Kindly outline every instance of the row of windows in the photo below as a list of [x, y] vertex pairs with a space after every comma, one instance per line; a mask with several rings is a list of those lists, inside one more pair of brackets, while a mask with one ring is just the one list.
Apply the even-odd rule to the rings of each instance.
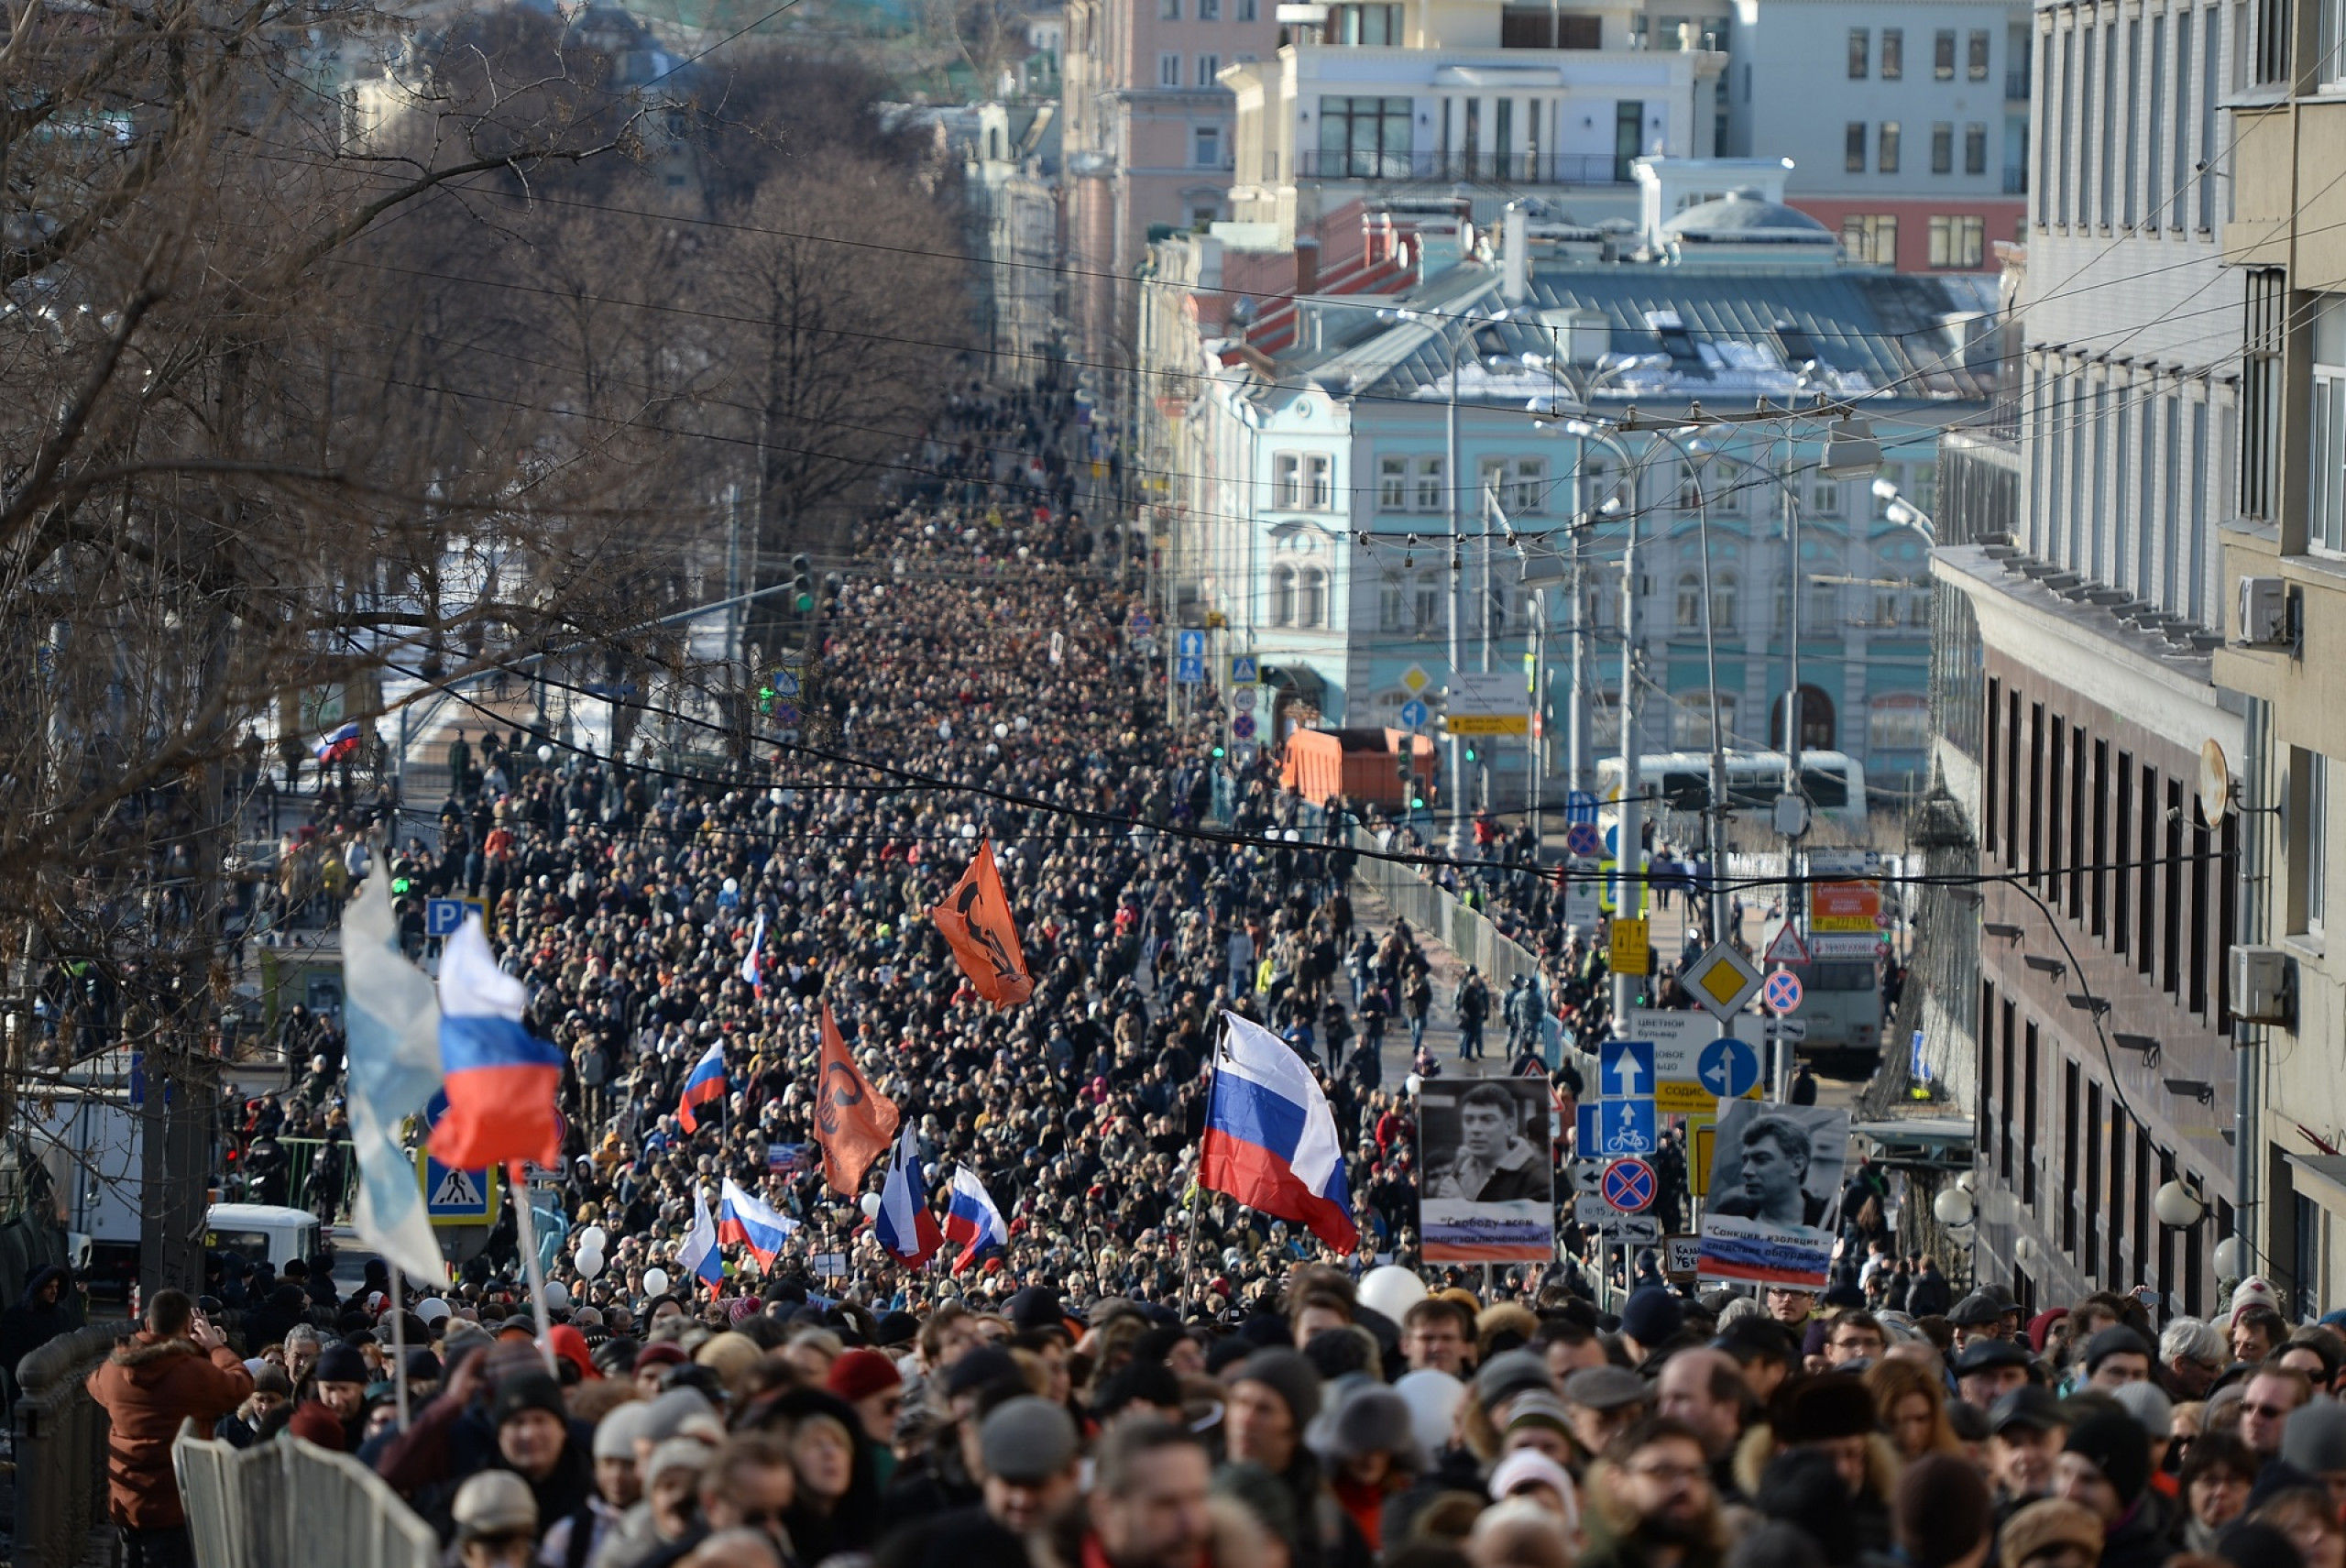
[[[2060, 1076], [2058, 1213], [2045, 1216], [2060, 1247], [2084, 1274], [2120, 1289], [2154, 1277], [2180, 1295], [2186, 1314], [2202, 1310], [2202, 1227], [2175, 1228], [2154, 1223], [2151, 1200], [2158, 1188], [2177, 1177], [2175, 1151], [2154, 1145], [2147, 1129], [2076, 1059], [2047, 1045], [2048, 1031], [2023, 1013], [2020, 1003], [1982, 980], [1979, 1024], [1983, 1157], [1993, 1160], [2003, 1187], [2036, 1212], [2055, 1148], [2045, 1143], [2045, 1067], [2056, 1062]], [[2230, 1231], [2229, 1205], [2219, 1201], [2216, 1234]], [[2023, 1310], [2034, 1306], [2024, 1289]]]
[[2221, 444], [2210, 436], [2209, 403], [2168, 383], [2116, 381], [2082, 372], [2038, 369], [2033, 377], [2032, 406], [2030, 546], [2032, 553], [2100, 583], [2120, 587], [2170, 613], [2205, 623], [2209, 540], [2210, 463]]
[[[1178, 89], [1192, 85], [1202, 90], [1219, 86], [1217, 77], [1224, 62], [1218, 53], [1201, 53], [1194, 57], [1194, 72], [1190, 79], [1185, 81], [1185, 66], [1188, 58], [1177, 51], [1163, 51], [1157, 56], [1157, 84], [1160, 88]], [[1254, 58], [1250, 55], [1241, 55], [1236, 58], [1242, 62]]]
[[[1864, 121], [1850, 121], [1845, 126], [1845, 171], [1858, 174], [1867, 171], [1869, 139], [1872, 147], [1877, 172], [1900, 173], [1902, 155], [1902, 125], [1897, 121], [1881, 121], [1877, 130]], [[1930, 171], [1935, 174], [1952, 174], [1955, 170], [1956, 126], [1951, 122], [1934, 123], [1930, 134]], [[1988, 162], [1988, 126], [1975, 121], [1963, 126], [1963, 172], [1970, 176], [1986, 174]]]
[[2215, 213], [2220, 8], [2177, 9], [2098, 22], [2098, 7], [2064, 10], [2065, 22], [2039, 39], [2047, 55], [2046, 91], [2039, 94], [2035, 217], [2040, 224], [2212, 229]]
[[[1593, 509], [1613, 495], [1618, 474], [1608, 459], [1592, 452], [1580, 464], [1576, 498], [1569, 476], [1551, 482], [1549, 460], [1545, 455], [1478, 458], [1474, 488], [1458, 497], [1461, 513], [1474, 515], [1489, 496], [1511, 517]], [[1748, 508], [1766, 516], [1777, 505], [1778, 487], [1724, 481], [1717, 472], [1672, 462], [1648, 466], [1645, 504], [1692, 513], [1700, 499], [1714, 515], [1737, 515]], [[1377, 457], [1375, 503], [1379, 511], [1445, 514], [1448, 509], [1447, 458], [1440, 454], [1389, 454]], [[1332, 457], [1324, 454], [1277, 452], [1272, 455], [1272, 505], [1279, 510], [1325, 511], [1337, 509]], [[1843, 517], [1848, 485], [1812, 471], [1798, 497], [1805, 515], [1828, 519]], [[1896, 466], [1894, 483], [1913, 504], [1927, 513], [1935, 500], [1935, 468], [1924, 463], [1911, 471]]]
[[1318, 628], [1327, 624], [1329, 599], [1327, 573], [1319, 567], [1296, 568], [1280, 564], [1271, 570], [1269, 608], [1271, 623], [1276, 627]]
[[[1880, 37], [1879, 78], [1887, 81], [1903, 80], [1903, 28], [1884, 28]], [[1935, 32], [1933, 47], [1933, 78], [1940, 82], [1954, 81], [1957, 71], [1958, 33], [1953, 29], [1940, 29]], [[1968, 81], [1984, 82], [1990, 76], [1990, 36], [1987, 30], [1972, 30], [1968, 35], [1965, 71]], [[1853, 81], [1869, 77], [1871, 49], [1869, 28], [1851, 28], [1848, 34], [1847, 75]]]
[[2213, 1028], [2226, 1017], [2228, 978], [2222, 959], [2225, 934], [2235, 928], [2237, 816], [2227, 815], [2220, 829], [2211, 829], [2198, 811], [2196, 782], [2158, 769], [1991, 676], [1988, 684], [1982, 796], [1983, 850], [2043, 894], [2045, 904], [2112, 954], [2131, 956], [2137, 974]]
[[[1222, 19], [1223, 0], [1192, 0], [1195, 20], [1210, 22]], [[1243, 24], [1258, 21], [1260, 0], [1231, 0], [1233, 19]], [[1157, 13], [1160, 20], [1176, 21], [1183, 19], [1183, 0], [1157, 0]]]
[[[1928, 220], [1927, 265], [1933, 269], [1979, 269], [1984, 262], [1985, 220], [1977, 214], [1932, 215]], [[1879, 266], [1898, 266], [1899, 215], [1852, 214], [1842, 218], [1841, 237], [1845, 250], [1853, 260]]]

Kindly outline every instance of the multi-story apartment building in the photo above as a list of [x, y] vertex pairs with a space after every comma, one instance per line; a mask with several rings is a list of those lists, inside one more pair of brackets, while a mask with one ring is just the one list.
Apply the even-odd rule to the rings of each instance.
[[1277, 39], [1277, 0], [1070, 0], [1066, 20], [1064, 153], [1068, 178], [1066, 259], [1080, 353], [1092, 363], [1124, 364], [1130, 358], [1124, 339], [1135, 299], [1131, 288], [1152, 230], [1185, 229], [1228, 216], [1227, 193], [1231, 182], [1233, 99], [1220, 77], [1227, 66], [1267, 56]]
[[[2237, 757], [2244, 736], [2240, 705], [2217, 690], [2210, 657], [2221, 624], [2218, 528], [2232, 512], [2242, 394], [2243, 280], [2223, 267], [2214, 228], [2231, 169], [2227, 98], [2253, 27], [2249, 4], [2163, 0], [2136, 5], [2045, 0], [2034, 7], [2035, 83], [2025, 271], [2015, 291], [2018, 536], [1942, 547], [1934, 565], [1942, 592], [1962, 595], [1982, 649], [1976, 705], [1958, 716], [1977, 831], [1982, 883], [1976, 1023], [1979, 1157], [1990, 1172], [1978, 1231], [1981, 1274], [2012, 1281], [2024, 1304], [2147, 1282], [2176, 1310], [2206, 1310], [2218, 1277], [2215, 1245], [2250, 1196], [2234, 1168], [2235, 1059], [2227, 1026], [2226, 951], [2236, 924], [2240, 817], [2199, 805], [2201, 762], [2210, 743]], [[2156, 1194], [2172, 1180], [2199, 1195], [2210, 1223], [2164, 1223]]]
[[2032, 28], [2029, 6], [2001, 0], [1741, 0], [1727, 39], [1733, 63], [1724, 81], [1723, 153], [1790, 157], [1793, 166], [1786, 200], [1841, 234], [1853, 257], [1903, 270], [1994, 269], [1996, 243], [2021, 237], [2028, 170]]
[[2247, 56], [2225, 78], [2232, 106], [2231, 181], [2209, 203], [2248, 301], [2242, 333], [2231, 345], [2242, 401], [2238, 501], [2222, 533], [2230, 640], [2216, 654], [2218, 680], [2244, 699], [2247, 748], [2228, 762], [2241, 787], [2242, 938], [2254, 962], [2277, 966], [2286, 990], [2276, 1007], [2245, 996], [2234, 1034], [2250, 1109], [2239, 1127], [2257, 1201], [2237, 1266], [2267, 1275], [2298, 1315], [2318, 1315], [2346, 1302], [2346, 1095], [2336, 1053], [2346, 1022], [2346, 944], [2331, 955], [2330, 902], [2341, 865], [2329, 770], [2346, 754], [2346, 68], [2341, 68], [2346, 17], [2337, 5], [2273, 0], [2246, 19]]

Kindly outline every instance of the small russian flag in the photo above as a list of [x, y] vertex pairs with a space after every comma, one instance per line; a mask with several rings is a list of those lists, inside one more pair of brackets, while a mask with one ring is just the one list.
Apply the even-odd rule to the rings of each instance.
[[766, 913], [762, 909], [757, 916], [748, 949], [740, 970], [740, 979], [751, 986], [754, 992], [762, 992], [762, 950], [766, 929]]
[[684, 1266], [708, 1286], [713, 1295], [721, 1289], [723, 1278], [723, 1262], [716, 1227], [707, 1203], [705, 1190], [695, 1185], [695, 1218], [679, 1251], [679, 1258]]
[[528, 999], [521, 981], [499, 968], [478, 915], [471, 915], [446, 945], [438, 978], [441, 1018], [439, 1038], [448, 1112], [433, 1129], [430, 1150], [444, 1165], [471, 1170], [520, 1159], [552, 1168], [560, 1165], [562, 1137], [556, 1101], [565, 1059], [560, 1049], [530, 1035], [522, 1021]]
[[722, 1183], [717, 1225], [718, 1241], [744, 1246], [757, 1260], [762, 1270], [770, 1269], [784, 1243], [798, 1227], [798, 1222], [779, 1214], [763, 1201], [748, 1193], [729, 1176]]
[[965, 1166], [956, 1168], [951, 1188], [950, 1206], [942, 1227], [945, 1239], [959, 1244], [962, 1249], [951, 1270], [958, 1276], [968, 1268], [986, 1251], [1006, 1245], [1009, 1234], [1007, 1223], [973, 1170]]
[[361, 738], [361, 727], [357, 722], [350, 720], [313, 742], [312, 752], [320, 763], [331, 763], [358, 750]]
[[915, 1267], [924, 1265], [944, 1245], [944, 1238], [926, 1205], [926, 1189], [918, 1159], [915, 1128], [907, 1122], [896, 1145], [874, 1223], [878, 1241], [893, 1255]]
[[713, 1042], [693, 1068], [685, 1083], [677, 1113], [679, 1123], [688, 1134], [698, 1130], [696, 1107], [715, 1102], [721, 1102], [728, 1092], [728, 1082], [721, 1039]]

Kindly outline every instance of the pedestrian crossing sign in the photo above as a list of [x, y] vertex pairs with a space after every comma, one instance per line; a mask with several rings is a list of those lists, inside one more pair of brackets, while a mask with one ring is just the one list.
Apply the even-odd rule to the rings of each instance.
[[[418, 1176], [430, 1223], [442, 1227], [494, 1225], [499, 1216], [499, 1193], [490, 1170], [452, 1168], [433, 1158], [426, 1147], [416, 1150]], [[445, 1093], [436, 1091], [426, 1108], [423, 1118], [427, 1130], [446, 1112]]]

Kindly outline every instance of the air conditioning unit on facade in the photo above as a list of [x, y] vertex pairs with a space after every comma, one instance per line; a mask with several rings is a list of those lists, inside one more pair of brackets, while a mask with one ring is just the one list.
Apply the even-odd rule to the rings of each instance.
[[2293, 1021], [2294, 966], [2289, 955], [2276, 948], [2243, 945], [2231, 948], [2230, 986], [2231, 1012], [2235, 1020], [2255, 1024], [2288, 1025]]
[[2238, 636], [2240, 647], [2266, 649], [2291, 649], [2297, 644], [2293, 596], [2286, 580], [2277, 576], [2242, 576], [2238, 586]]

